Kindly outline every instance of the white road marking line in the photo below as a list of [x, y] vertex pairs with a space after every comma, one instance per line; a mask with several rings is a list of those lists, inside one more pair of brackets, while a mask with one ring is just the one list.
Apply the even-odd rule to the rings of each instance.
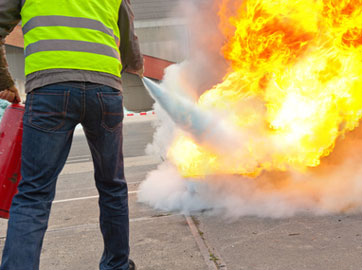
[[[160, 164], [162, 161], [160, 157], [155, 156], [145, 155], [146, 156], [129, 157], [125, 157], [124, 160], [124, 164], [125, 168], [141, 166], [156, 165]], [[66, 164], [60, 175], [64, 175], [89, 172], [93, 171], [93, 162], [91, 161], [86, 161], [88, 162], [76, 163], [71, 162]]]
[[67, 161], [66, 164], [81, 162], [88, 161], [91, 159], [89, 158], [85, 158], [81, 159], [72, 159]]
[[100, 197], [97, 195], [95, 196], [82, 197], [69, 199], [61, 200], [53, 201], [53, 204], [60, 203], [68, 202], [77, 201], [92, 199], [95, 199]]
[[[73, 192], [78, 191], [76, 192], [81, 191], [87, 191], [92, 190], [97, 191], [96, 188], [97, 187], [89, 187], [87, 188], [80, 188], [70, 190]], [[132, 186], [136, 186], [143, 182], [145, 180], [140, 180], [142, 181], [136, 181], [128, 182], [127, 180], [127, 183], [128, 187]], [[63, 193], [67, 193], [70, 191], [68, 190], [57, 190], [57, 192], [55, 193], [59, 194]]]
[[[53, 204], [68, 202], [78, 201], [91, 199], [95, 199], [99, 198], [99, 195], [97, 195], [93, 196], [81, 197], [68, 199], [60, 200], [53, 201]], [[128, 192], [128, 194], [136, 194], [139, 192], [137, 191], [132, 191]]]
[[[62, 231], [74, 230], [79, 229], [94, 229], [98, 230], [99, 228], [99, 223], [93, 223], [89, 224], [86, 224], [69, 226], [65, 227], [59, 227], [49, 228], [47, 231], [47, 233], [52, 233]], [[181, 214], [169, 214], [171, 215], [152, 216], [136, 218], [131, 218], [130, 217], [129, 222], [134, 222], [147, 221], [154, 220], [162, 218], [166, 218], [178, 216], [181, 216]], [[0, 237], [0, 239], [4, 238], [5, 240], [5, 235], [4, 237]]]

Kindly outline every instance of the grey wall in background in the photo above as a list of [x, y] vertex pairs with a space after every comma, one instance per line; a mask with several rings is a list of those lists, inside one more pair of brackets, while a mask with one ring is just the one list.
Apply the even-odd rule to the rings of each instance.
[[183, 15], [180, 10], [180, 0], [132, 0], [131, 4], [135, 15], [135, 25], [136, 33], [139, 37], [141, 50], [144, 54], [159, 58], [173, 62], [181, 62], [188, 57], [189, 45], [189, 35]]
[[136, 24], [136, 33], [139, 38], [141, 50], [143, 54], [174, 62], [181, 62], [187, 58], [189, 50], [189, 40], [187, 28], [182, 24], [165, 20], [157, 23], [145, 22]]
[[179, 17], [179, 13], [178, 13], [176, 8], [179, 6], [180, 0], [132, 0], [131, 5], [135, 15], [136, 20], [151, 20], [155, 19], [175, 17]]

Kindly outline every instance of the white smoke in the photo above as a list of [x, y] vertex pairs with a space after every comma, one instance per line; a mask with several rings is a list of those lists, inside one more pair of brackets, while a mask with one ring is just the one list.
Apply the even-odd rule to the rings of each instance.
[[[155, 109], [158, 120], [153, 143], [147, 146], [146, 153], [160, 156], [165, 160], [156, 170], [149, 173], [145, 180], [140, 186], [139, 201], [161, 210], [189, 213], [196, 211], [206, 211], [211, 214], [223, 215], [228, 218], [236, 218], [247, 215], [253, 215], [265, 217], [287, 217], [301, 213], [307, 213], [319, 215], [332, 213], [349, 212], [360, 212], [362, 208], [362, 170], [360, 166], [362, 159], [360, 154], [362, 147], [362, 128], [348, 134], [346, 138], [339, 139], [337, 146], [332, 155], [322, 160], [322, 164], [317, 169], [312, 169], [303, 173], [290, 171], [284, 172], [266, 172], [255, 179], [248, 178], [236, 175], [219, 175], [207, 176], [201, 179], [186, 179], [181, 176], [173, 164], [167, 160], [167, 152], [174, 138], [184, 132], [179, 129], [163, 109], [156, 102]], [[204, 14], [190, 2], [184, 7], [193, 26], [190, 34], [194, 38], [191, 43], [192, 51], [190, 59], [180, 64], [169, 67], [166, 72], [162, 85], [166, 89], [195, 102], [201, 93], [219, 81], [226, 70], [226, 65], [218, 53], [223, 40], [215, 27], [209, 27], [217, 24], [214, 11], [206, 10]], [[241, 147], [238, 143], [226, 140], [221, 135], [218, 149], [233, 147]], [[255, 135], [244, 131], [239, 138], [240, 143], [245, 138], [249, 138]], [[218, 134], [225, 134], [225, 130], [215, 128], [213, 138], [218, 138]], [[197, 36], [192, 31], [203, 34]], [[235, 162], [230, 154], [230, 162]], [[250, 159], [244, 162], [254, 162]]]
[[[340, 158], [340, 152], [333, 155], [317, 170], [302, 174], [294, 172], [282, 173], [266, 173], [255, 179], [251, 179], [236, 175], [208, 176], [202, 179], [188, 179], [182, 178], [177, 170], [170, 162], [166, 161], [154, 171], [149, 173], [146, 179], [140, 186], [139, 201], [161, 210], [188, 213], [206, 211], [211, 214], [221, 215], [229, 219], [249, 215], [278, 218], [292, 216], [296, 214], [311, 214], [320, 215], [345, 212], [362, 212], [362, 168], [358, 165], [362, 161], [358, 154], [359, 150], [349, 148], [347, 152], [350, 156], [341, 163], [334, 160]], [[361, 149], [362, 141], [358, 140], [357, 144], [352, 143], [357, 149]]]

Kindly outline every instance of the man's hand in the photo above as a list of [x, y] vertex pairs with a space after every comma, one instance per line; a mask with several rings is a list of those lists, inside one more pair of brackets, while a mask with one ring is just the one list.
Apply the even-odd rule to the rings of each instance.
[[14, 86], [11, 87], [2, 91], [0, 91], [0, 99], [3, 99], [8, 101], [12, 103], [20, 103], [21, 101], [21, 100], [18, 89]]
[[144, 66], [142, 66], [142, 68], [136, 71], [136, 74], [142, 79], [144, 76]]

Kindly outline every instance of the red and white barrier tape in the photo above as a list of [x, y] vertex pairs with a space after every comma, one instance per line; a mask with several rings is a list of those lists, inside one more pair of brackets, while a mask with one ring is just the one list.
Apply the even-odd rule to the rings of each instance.
[[153, 111], [149, 111], [149, 112], [133, 113], [128, 113], [125, 115], [126, 117], [133, 116], [142, 116], [151, 115], [155, 115], [155, 112]]

